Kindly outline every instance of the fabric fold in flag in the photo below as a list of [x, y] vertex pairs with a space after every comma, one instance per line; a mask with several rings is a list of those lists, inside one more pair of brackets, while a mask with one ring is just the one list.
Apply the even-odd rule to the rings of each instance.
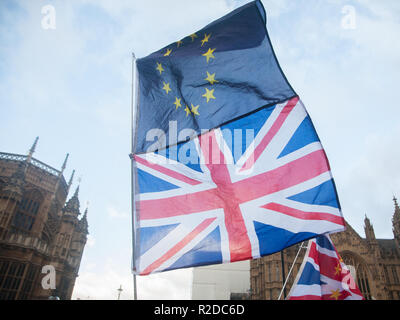
[[331, 240], [329, 236], [320, 236], [315, 239], [309, 240], [307, 252], [291, 290], [286, 300], [364, 300], [363, 296], [356, 284], [351, 274], [349, 269], [344, 263]]

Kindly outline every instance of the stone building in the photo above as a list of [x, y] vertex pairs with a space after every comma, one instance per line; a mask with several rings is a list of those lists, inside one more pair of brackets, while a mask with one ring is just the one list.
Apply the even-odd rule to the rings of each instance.
[[[342, 258], [351, 271], [358, 286], [366, 299], [391, 300], [400, 300], [400, 209], [396, 198], [394, 198], [394, 211], [392, 223], [394, 239], [376, 239], [372, 224], [366, 216], [364, 222], [365, 238], [361, 237], [350, 225], [346, 223], [346, 231], [332, 234], [331, 238]], [[282, 273], [281, 252], [251, 261], [250, 273], [251, 299], [277, 300], [283, 286]], [[283, 250], [284, 274], [287, 276], [300, 247], [300, 243], [287, 249]], [[289, 293], [291, 287], [303, 260], [306, 249], [301, 249], [286, 286], [286, 293]], [[302, 246], [306, 247], [307, 242]]]
[[[0, 300], [8, 299], [46, 299], [55, 295], [63, 299], [70, 299], [78, 272], [88, 232], [87, 209], [81, 217], [78, 195], [79, 191], [79, 185], [72, 197], [66, 202], [72, 182], [74, 171], [68, 183], [63, 176], [68, 157], [68, 153], [60, 171], [32, 157], [38, 140], [37, 137], [28, 155], [13, 154], [0, 152]], [[50, 279], [51, 275], [43, 271], [49, 268], [43, 266], [48, 266], [55, 271], [55, 288], [47, 288], [53, 286]], [[44, 281], [44, 276], [49, 277], [49, 281]]]

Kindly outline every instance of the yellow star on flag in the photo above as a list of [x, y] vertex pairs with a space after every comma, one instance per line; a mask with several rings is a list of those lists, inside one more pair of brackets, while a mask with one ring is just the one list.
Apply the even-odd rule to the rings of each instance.
[[175, 100], [174, 105], [175, 103], [176, 109], [177, 109], [182, 106], [181, 103], [181, 98], [177, 98], [176, 96]]
[[335, 268], [335, 275], [340, 275], [340, 274], [342, 270], [340, 265], [339, 262]]
[[186, 116], [188, 116], [191, 112], [188, 106], [186, 105], [185, 109], [183, 110], [186, 112]]
[[219, 82], [216, 80], [215, 79], [215, 73], [211, 74], [207, 71], [206, 74], [207, 72], [207, 78], [206, 78], [203, 80], [209, 81], [212, 86], [215, 82]]
[[190, 36], [192, 40], [193, 43], [194, 39], [198, 37], [196, 33], [191, 34]]
[[179, 40], [175, 43], [177, 43], [177, 48], [179, 48], [183, 43], [183, 41], [181, 40]]
[[168, 83], [163, 82], [163, 88], [161, 89], [165, 90], [165, 91], [168, 95], [169, 91], [171, 91], [170, 84]]
[[169, 47], [164, 55], [165, 56], [169, 56], [171, 54], [172, 50], [173, 49], [169, 49]]
[[191, 112], [195, 115], [199, 115], [198, 109], [199, 107], [199, 105], [195, 106], [194, 107], [192, 103], [191, 105]]
[[162, 63], [157, 63], [156, 71], [157, 69], [160, 73], [160, 76], [164, 70], [161, 64]]
[[331, 294], [330, 298], [335, 298], [333, 299], [338, 300], [339, 296], [341, 296], [340, 290], [338, 289], [334, 290], [331, 290], [332, 296]]
[[201, 96], [205, 97], [207, 99], [207, 103], [208, 103], [210, 99], [216, 99], [213, 94], [213, 93], [215, 89], [210, 90], [206, 88], [205, 87], [206, 93]]
[[213, 54], [213, 53], [215, 49], [215, 48], [213, 49], [209, 48], [207, 52], [203, 54], [202, 55], [206, 57], [207, 61], [208, 64], [209, 60], [209, 59], [214, 58], [216, 57]]
[[205, 32], [204, 37], [205, 38], [201, 40], [201, 44], [202, 42], [201, 46], [203, 46], [205, 42], [208, 42], [211, 34], [208, 34], [208, 36]]

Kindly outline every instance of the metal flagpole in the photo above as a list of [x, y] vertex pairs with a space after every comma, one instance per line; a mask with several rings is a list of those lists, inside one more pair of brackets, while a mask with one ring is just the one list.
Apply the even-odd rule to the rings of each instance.
[[[304, 242], [302, 242], [297, 253], [289, 271], [284, 283], [281, 291], [279, 295], [278, 300], [280, 300], [283, 292], [285, 291], [286, 285], [288, 280], [290, 276], [297, 259], [299, 254], [301, 250], [302, 249], [307, 247], [303, 247]], [[284, 297], [285, 299], [286, 297], [286, 291]]]
[[281, 262], [282, 278], [282, 285], [283, 285], [282, 289], [284, 294], [284, 298], [286, 298], [286, 291], [285, 286], [286, 280], [285, 273], [284, 256], [283, 251], [282, 249], [280, 253], [281, 257]]
[[[137, 85], [136, 62], [136, 58], [134, 53], [132, 51], [132, 71], [131, 106], [131, 152], [130, 156], [131, 162], [131, 196], [132, 218], [132, 271], [135, 263], [135, 254], [136, 238], [135, 234], [136, 218], [135, 193], [135, 172], [134, 159], [133, 154], [135, 150], [135, 135], [136, 113]], [[134, 300], [137, 300], [137, 298], [136, 273], [133, 273], [133, 280]]]

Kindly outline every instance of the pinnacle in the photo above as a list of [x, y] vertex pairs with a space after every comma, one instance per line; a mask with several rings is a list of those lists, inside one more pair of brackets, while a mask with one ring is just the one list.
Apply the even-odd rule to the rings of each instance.
[[400, 217], [400, 209], [399, 205], [397, 201], [397, 199], [394, 195], [393, 199], [395, 207], [395, 211], [394, 213], [395, 217], [397, 215], [399, 219]]

